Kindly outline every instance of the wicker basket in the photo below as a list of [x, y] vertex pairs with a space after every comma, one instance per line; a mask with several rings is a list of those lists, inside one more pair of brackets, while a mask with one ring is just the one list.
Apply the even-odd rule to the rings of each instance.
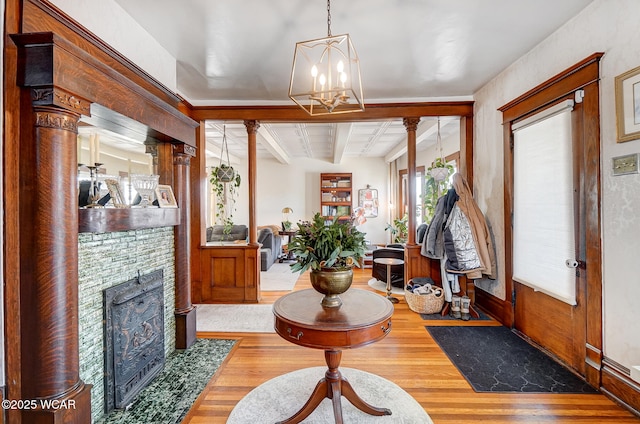
[[405, 298], [410, 309], [416, 313], [425, 314], [431, 314], [438, 313], [442, 310], [444, 303], [444, 292], [441, 288], [437, 288], [429, 294], [415, 294], [405, 289]]

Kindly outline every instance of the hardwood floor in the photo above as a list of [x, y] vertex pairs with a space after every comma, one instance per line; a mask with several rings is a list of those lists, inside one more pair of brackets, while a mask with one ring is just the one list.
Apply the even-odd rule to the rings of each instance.
[[[355, 368], [376, 374], [397, 384], [413, 396], [426, 410], [435, 424], [458, 424], [485, 423], [500, 424], [523, 423], [617, 423], [640, 423], [640, 419], [601, 394], [510, 394], [476, 393], [425, 330], [424, 325], [439, 325], [438, 321], [423, 321], [418, 314], [410, 310], [402, 297], [400, 303], [395, 305], [392, 331], [385, 339], [368, 346], [343, 352], [341, 366]], [[237, 402], [255, 387], [279, 375], [303, 368], [325, 365], [323, 351], [295, 346], [274, 334], [230, 333], [198, 333], [198, 337], [237, 339], [237, 344], [184, 419], [183, 424], [224, 423]], [[372, 270], [355, 270], [353, 287], [370, 289], [367, 285]], [[271, 303], [287, 292], [262, 292], [262, 303]], [[311, 287], [308, 274], [301, 275], [295, 290]], [[475, 325], [468, 322], [456, 321], [460, 325]]]

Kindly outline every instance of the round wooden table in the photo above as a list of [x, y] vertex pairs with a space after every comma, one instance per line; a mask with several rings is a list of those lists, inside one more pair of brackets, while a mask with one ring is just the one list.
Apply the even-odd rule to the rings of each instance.
[[323, 379], [318, 382], [310, 398], [301, 409], [289, 418], [277, 424], [288, 424], [299, 423], [311, 414], [325, 397], [332, 399], [334, 415], [336, 424], [342, 424], [342, 415], [341, 396], [345, 397], [357, 408], [371, 415], [379, 416], [392, 414], [389, 409], [371, 406], [357, 395], [351, 385], [341, 374], [339, 370], [342, 350], [364, 346], [375, 342], [385, 337], [391, 329], [391, 317], [393, 313], [393, 306], [384, 297], [368, 291], [353, 288], [340, 295], [343, 301], [341, 307], [331, 308], [323, 308], [321, 302], [323, 295], [312, 289], [295, 291], [280, 298], [274, 303], [275, 329], [280, 336], [291, 343], [310, 348], [323, 349], [328, 368]]

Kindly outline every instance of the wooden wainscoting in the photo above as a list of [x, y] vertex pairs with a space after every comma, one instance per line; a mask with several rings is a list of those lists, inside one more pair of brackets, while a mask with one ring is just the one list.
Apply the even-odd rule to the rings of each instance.
[[230, 244], [203, 246], [199, 249], [200, 257], [201, 278], [193, 281], [192, 290], [192, 303], [257, 303], [260, 299], [260, 273], [258, 256], [259, 252], [259, 246], [250, 244]]

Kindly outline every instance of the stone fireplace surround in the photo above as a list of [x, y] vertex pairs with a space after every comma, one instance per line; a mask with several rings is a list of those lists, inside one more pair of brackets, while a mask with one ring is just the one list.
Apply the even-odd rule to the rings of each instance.
[[93, 385], [91, 392], [91, 416], [94, 423], [104, 415], [104, 361], [103, 306], [102, 291], [106, 288], [114, 286], [137, 277], [138, 273], [147, 274], [155, 270], [162, 269], [164, 274], [165, 357], [174, 351], [176, 334], [175, 307], [175, 274], [174, 231], [172, 227], [102, 233], [80, 233], [78, 238], [79, 296], [79, 343], [80, 377], [86, 383]]

